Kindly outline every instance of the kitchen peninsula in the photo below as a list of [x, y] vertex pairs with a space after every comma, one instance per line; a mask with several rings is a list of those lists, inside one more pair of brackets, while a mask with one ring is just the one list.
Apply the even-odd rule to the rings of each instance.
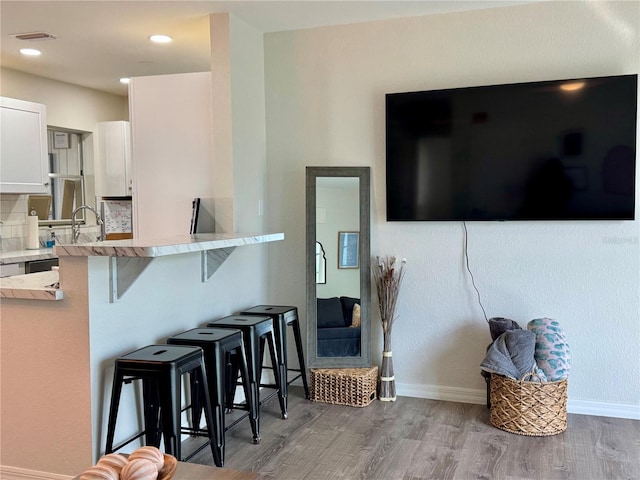
[[[111, 256], [110, 273], [112, 301], [118, 300], [154, 257], [196, 252], [202, 252], [201, 268], [203, 281], [207, 281], [237, 246], [275, 241], [284, 239], [284, 234], [256, 235], [218, 234], [195, 234], [148, 241], [132, 240], [124, 240], [63, 245], [56, 246], [53, 252], [49, 252], [49, 257], [42, 255], [38, 258], [48, 258], [54, 255], [63, 256]], [[58, 272], [44, 272], [27, 275], [19, 275], [0, 281], [0, 298], [15, 298], [49, 300], [59, 300], [63, 298], [63, 290], [50, 286], [58, 282]]]
[[[3, 444], [3, 464], [24, 466], [27, 470], [50, 472], [73, 476], [95, 462], [103, 452], [115, 357], [146, 345], [164, 343], [167, 337], [264, 301], [267, 281], [246, 265], [266, 265], [269, 243], [285, 239], [283, 233], [261, 235], [241, 234], [202, 234], [153, 240], [123, 240], [71, 245], [57, 245], [54, 250], [60, 261], [59, 280], [63, 298], [52, 303], [31, 299], [3, 298], [1, 346], [3, 437], [12, 442]], [[139, 430], [140, 420], [135, 402], [135, 389], [129, 385], [123, 392], [116, 436], [123, 440]]]
[[222, 234], [195, 234], [152, 240], [141, 241], [132, 239], [106, 242], [97, 242], [56, 246], [55, 251], [60, 256], [107, 256], [111, 258], [110, 269], [110, 283], [111, 301], [115, 301], [122, 296], [129, 287], [148, 265], [153, 258], [164, 256], [198, 252], [202, 254], [201, 268], [202, 276], [202, 282], [208, 280], [237, 246], [254, 244], [275, 241], [284, 239], [284, 234], [256, 235]]

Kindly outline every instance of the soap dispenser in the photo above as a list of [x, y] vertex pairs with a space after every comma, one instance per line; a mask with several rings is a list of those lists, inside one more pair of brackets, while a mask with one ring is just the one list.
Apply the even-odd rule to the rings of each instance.
[[56, 236], [54, 231], [51, 225], [49, 225], [47, 236], [46, 245], [47, 248], [53, 248], [55, 245]]

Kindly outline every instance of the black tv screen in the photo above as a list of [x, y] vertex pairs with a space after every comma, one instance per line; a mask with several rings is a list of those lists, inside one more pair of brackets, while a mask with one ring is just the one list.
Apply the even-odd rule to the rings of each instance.
[[616, 76], [386, 94], [386, 183], [387, 221], [511, 220], [634, 220], [637, 117], [637, 75]]

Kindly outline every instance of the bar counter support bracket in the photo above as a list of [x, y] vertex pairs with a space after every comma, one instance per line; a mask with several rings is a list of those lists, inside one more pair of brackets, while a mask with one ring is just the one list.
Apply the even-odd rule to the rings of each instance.
[[224, 262], [235, 249], [237, 247], [228, 247], [226, 248], [220, 248], [212, 250], [208, 250], [201, 252], [201, 280], [203, 283], [207, 281]]
[[155, 257], [110, 257], [109, 270], [110, 294], [110, 303], [113, 303], [120, 299], [128, 289], [145, 269], [153, 259]]

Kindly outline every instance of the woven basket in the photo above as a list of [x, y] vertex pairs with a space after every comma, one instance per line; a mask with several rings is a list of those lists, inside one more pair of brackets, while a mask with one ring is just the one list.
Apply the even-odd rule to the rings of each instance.
[[311, 401], [359, 407], [364, 407], [370, 404], [376, 397], [378, 366], [367, 368], [314, 369], [310, 369], [311, 383]]
[[495, 374], [491, 374], [490, 385], [490, 422], [493, 426], [511, 433], [532, 436], [545, 436], [558, 434], [566, 430], [567, 379], [551, 382], [532, 381], [524, 380], [528, 377], [540, 379], [536, 373], [528, 373], [519, 381]]

